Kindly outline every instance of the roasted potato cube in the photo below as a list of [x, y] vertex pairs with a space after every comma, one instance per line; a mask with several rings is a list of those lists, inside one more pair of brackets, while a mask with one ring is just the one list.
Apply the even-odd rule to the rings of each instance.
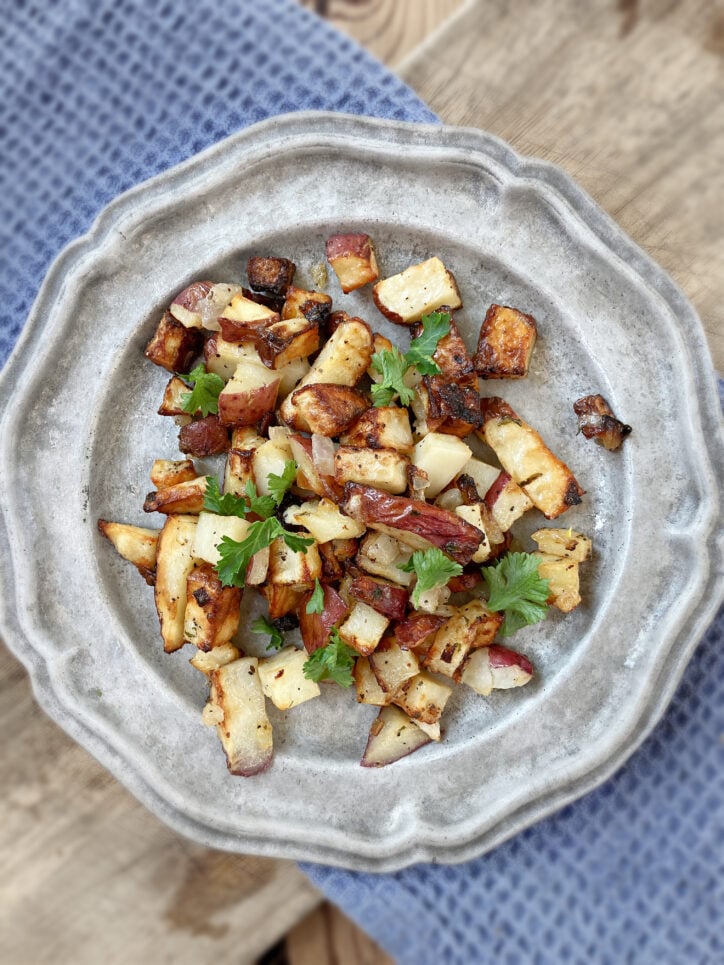
[[171, 416], [188, 415], [183, 407], [184, 396], [189, 394], [190, 390], [184, 381], [177, 376], [174, 375], [166, 385], [161, 405], [158, 410], [158, 415]]
[[367, 604], [391, 620], [401, 620], [405, 618], [409, 596], [407, 590], [395, 584], [363, 574], [358, 574], [352, 579], [349, 589], [349, 593], [352, 599], [358, 600]]
[[273, 754], [273, 744], [272, 729], [266, 712], [265, 701], [258, 670], [258, 659], [254, 657], [243, 657], [212, 672], [209, 702], [212, 708], [218, 708], [221, 719], [216, 728], [227, 759], [227, 766], [233, 775], [250, 776], [263, 771], [270, 765]]
[[221, 392], [218, 401], [218, 415], [222, 424], [249, 426], [256, 424], [269, 412], [273, 411], [276, 402], [280, 378], [277, 373], [249, 359], [243, 359], [237, 366], [234, 375]]
[[250, 360], [258, 364], [263, 365], [255, 345], [252, 341], [233, 342], [223, 339], [221, 335], [212, 335], [206, 342], [204, 349], [204, 358], [207, 371], [218, 375], [228, 382], [234, 375], [240, 362], [246, 360]]
[[498, 467], [492, 466], [477, 458], [473, 457], [463, 466], [460, 475], [464, 475], [472, 479], [475, 485], [477, 493], [477, 501], [482, 501], [491, 487], [497, 480], [501, 471]]
[[572, 506], [579, 504], [584, 493], [570, 469], [550, 451], [536, 431], [526, 423], [500, 397], [482, 399], [483, 419], [482, 437], [493, 450], [504, 468], [532, 500], [535, 506], [549, 519], [555, 518]]
[[472, 651], [456, 678], [483, 696], [489, 695], [493, 689], [510, 689], [525, 685], [533, 678], [533, 668], [529, 660], [523, 655], [498, 645], [493, 645]]
[[306, 375], [310, 371], [311, 365], [305, 357], [292, 360], [281, 368], [276, 370], [280, 377], [280, 382], [278, 396], [278, 400], [283, 400], [292, 392], [296, 389], [298, 384]]
[[241, 654], [237, 647], [230, 643], [220, 646], [218, 646], [207, 652], [198, 650], [189, 661], [193, 667], [208, 676], [214, 671], [240, 658]]
[[356, 560], [357, 565], [363, 570], [371, 574], [381, 576], [403, 586], [409, 586], [413, 579], [413, 574], [404, 571], [399, 568], [408, 562], [412, 554], [412, 550], [387, 534], [371, 532], [365, 538], [360, 546]]
[[374, 249], [370, 237], [366, 234], [333, 235], [326, 241], [326, 256], [338, 279], [343, 292], [348, 293], [378, 279], [379, 275]]
[[[373, 355], [385, 351], [391, 351], [393, 348], [393, 343], [387, 338], [376, 331], [373, 335]], [[370, 364], [366, 373], [373, 382], [381, 382], [384, 375]]]
[[396, 624], [394, 629], [396, 641], [402, 648], [425, 654], [430, 646], [434, 635], [449, 618], [441, 614], [434, 614], [418, 612], [413, 612], [405, 619]]
[[345, 602], [333, 587], [326, 583], [322, 583], [323, 593], [323, 609], [321, 613], [308, 613], [306, 607], [307, 602], [311, 597], [311, 592], [307, 594], [298, 611], [299, 624], [303, 643], [307, 652], [311, 653], [328, 643], [331, 629], [342, 622], [350, 610]]
[[327, 543], [333, 540], [352, 539], [363, 535], [365, 531], [364, 525], [341, 513], [337, 505], [329, 499], [324, 498], [318, 501], [310, 500], [299, 506], [291, 506], [285, 511], [284, 518], [289, 525], [303, 526], [320, 543]]
[[452, 274], [436, 256], [421, 263], [411, 266], [400, 273], [378, 282], [372, 290], [375, 303], [380, 312], [391, 321], [400, 324], [411, 324], [421, 319], [425, 315], [444, 305], [452, 309], [460, 308], [462, 304], [456, 282]]
[[625, 437], [631, 433], [632, 427], [621, 422], [617, 419], [605, 398], [600, 395], [590, 395], [577, 400], [573, 406], [579, 422], [579, 430], [588, 439], [592, 438], [599, 444], [610, 450], [615, 450], [621, 445]]
[[280, 585], [293, 586], [312, 586], [315, 580], [321, 576], [322, 569], [319, 555], [315, 542], [307, 547], [305, 552], [296, 552], [289, 548], [282, 538], [277, 538], [271, 543], [268, 576], [269, 582]]
[[230, 449], [227, 455], [224, 480], [224, 492], [241, 496], [245, 495], [246, 482], [254, 482], [253, 465], [254, 449]]
[[536, 531], [530, 536], [536, 543], [541, 554], [568, 559], [575, 562], [583, 562], [592, 556], [592, 541], [583, 534], [574, 531], [570, 529], [544, 528]]
[[368, 741], [361, 762], [362, 767], [381, 767], [392, 763], [412, 753], [431, 741], [431, 737], [412, 721], [397, 707], [391, 705], [381, 708], [378, 716], [371, 726]]
[[[465, 380], [475, 372], [474, 365], [458, 327], [452, 319], [452, 311], [450, 306], [445, 305], [436, 310], [440, 313], [450, 315], [450, 329], [448, 335], [444, 336], [439, 340], [432, 359], [438, 366], [441, 374], [449, 380]], [[421, 323], [416, 323], [411, 327], [410, 334], [412, 339], [418, 338], [423, 332], [423, 327]]]
[[305, 318], [293, 318], [286, 320], [278, 321], [261, 330], [257, 342], [257, 349], [262, 360], [269, 368], [280, 370], [296, 359], [305, 358], [319, 349], [319, 327]]
[[332, 300], [330, 296], [321, 292], [306, 290], [292, 287], [288, 290], [281, 315], [282, 320], [303, 317], [310, 322], [320, 326], [324, 325], [330, 315], [332, 304]]
[[308, 590], [306, 586], [301, 588], [293, 586], [272, 583], [268, 583], [260, 588], [267, 601], [270, 620], [277, 620], [295, 611], [300, 604], [308, 595]]
[[407, 680], [394, 696], [394, 703], [400, 707], [407, 715], [417, 723], [434, 724], [439, 721], [445, 706], [452, 692], [452, 688], [448, 685], [435, 679], [427, 673], [422, 672]]
[[220, 558], [217, 546], [225, 537], [237, 542], [243, 541], [248, 534], [250, 523], [245, 519], [235, 516], [221, 516], [211, 512], [202, 511], [199, 515], [194, 537], [193, 550], [193, 555], [196, 560], [204, 561], [215, 567]]
[[184, 645], [184, 618], [186, 603], [187, 578], [194, 565], [193, 547], [197, 521], [196, 517], [181, 515], [168, 516], [158, 539], [156, 566], [155, 600], [165, 652], [172, 652]]
[[371, 669], [368, 658], [360, 656], [355, 662], [353, 673], [355, 683], [357, 702], [378, 706], [385, 706], [391, 702], [392, 695], [383, 691]]
[[269, 480], [270, 474], [282, 475], [287, 461], [291, 460], [291, 455], [286, 445], [269, 440], [253, 450], [252, 463], [253, 473], [258, 493], [264, 495], [270, 495]]
[[230, 445], [228, 429], [220, 421], [217, 415], [211, 414], [206, 417], [198, 419], [182, 427], [179, 432], [179, 448], [181, 452], [200, 458], [218, 455], [228, 450]]
[[341, 484], [351, 482], [369, 485], [390, 493], [403, 493], [407, 487], [407, 468], [409, 464], [407, 457], [394, 449], [374, 449], [340, 446], [335, 455], [335, 480]]
[[191, 480], [167, 487], [159, 491], [149, 493], [146, 497], [143, 508], [145, 512], [159, 512], [167, 514], [197, 514], [202, 511], [207, 482], [206, 477], [198, 477]]
[[423, 660], [426, 669], [452, 678], [471, 650], [480, 647], [488, 646], [494, 638], [504, 619], [503, 614], [490, 612], [480, 600], [473, 600], [458, 609], [437, 632]]
[[166, 311], [161, 317], [156, 330], [145, 351], [145, 356], [155, 364], [173, 373], [190, 371], [192, 363], [202, 350], [204, 342], [202, 333], [197, 329], [186, 328], [182, 323], [176, 320], [170, 312]]
[[236, 294], [223, 310], [218, 319], [223, 339], [230, 342], [237, 342], [255, 341], [266, 328], [280, 320], [279, 313], [258, 302], [247, 298], [242, 294]]
[[411, 457], [412, 463], [428, 474], [428, 484], [424, 490], [425, 498], [434, 498], [459, 473], [464, 465], [471, 459], [472, 450], [457, 437], [440, 433], [430, 432], [414, 446]]
[[157, 547], [159, 531], [117, 522], [98, 519], [98, 531], [111, 542], [119, 555], [134, 565], [149, 585], [154, 585]]
[[384, 641], [377, 650], [368, 657], [371, 669], [384, 692], [395, 696], [404, 684], [419, 673], [419, 662], [415, 653], [411, 650], [403, 649], [393, 640], [388, 639]]
[[321, 691], [317, 683], [305, 677], [302, 671], [309, 654], [292, 646], [284, 648], [272, 656], [259, 660], [259, 675], [264, 693], [279, 710], [288, 710], [320, 695]]
[[354, 601], [348, 616], [339, 628], [340, 635], [347, 644], [364, 656], [368, 656], [375, 650], [383, 636], [390, 622], [386, 617], [368, 605], [359, 601]]
[[482, 422], [480, 398], [476, 375], [471, 375], [452, 380], [446, 376], [424, 376], [417, 386], [417, 392], [412, 407], [417, 419], [417, 431], [421, 434], [434, 431], [445, 433], [463, 438], [481, 426]]
[[534, 554], [539, 561], [538, 570], [540, 577], [549, 581], [549, 591], [548, 602], [564, 613], [570, 612], [580, 604], [581, 600], [579, 589], [579, 563], [570, 558], [563, 558], [540, 553]]
[[294, 429], [322, 435], [328, 437], [336, 437], [359, 418], [361, 414], [367, 410], [370, 402], [365, 395], [353, 387], [324, 383], [315, 383], [296, 390], [291, 394], [289, 410], [291, 417], [288, 423]]
[[268, 256], [264, 257], [251, 257], [247, 263], [247, 275], [251, 288], [258, 292], [274, 296], [285, 296], [292, 284], [296, 268], [293, 262], [285, 258]]
[[170, 487], [179, 483], [186, 482], [196, 479], [198, 475], [193, 462], [189, 459], [176, 461], [164, 460], [155, 460], [149, 477], [158, 490]]
[[513, 481], [507, 472], [501, 472], [496, 480], [485, 495], [485, 504], [503, 534], [508, 531], [514, 522], [518, 519], [533, 506], [533, 502], [525, 491]]
[[407, 453], [413, 448], [413, 439], [407, 409], [395, 406], [368, 407], [340, 438], [342, 445], [375, 449], [394, 449]]
[[491, 549], [491, 543], [485, 528], [486, 522], [482, 504], [474, 504], [470, 505], [463, 505], [456, 508], [455, 513], [472, 525], [481, 531], [480, 543], [478, 549], [471, 559], [472, 563], [481, 563], [486, 561], [490, 557]]
[[176, 295], [170, 305], [169, 310], [175, 319], [188, 328], [202, 328], [202, 318], [198, 311], [199, 304], [205, 300], [215, 284], [210, 281], [196, 281], [189, 285]]
[[237, 631], [239, 625], [242, 590], [238, 587], [223, 586], [213, 567], [205, 562], [193, 568], [187, 578], [186, 608], [184, 618], [184, 635], [185, 641], [194, 645], [200, 650], [209, 651], [216, 647], [229, 643]]
[[481, 327], [477, 349], [474, 358], [474, 362], [477, 373], [485, 379], [520, 378], [527, 376], [530, 360], [536, 340], [537, 332], [536, 322], [533, 316], [521, 312], [514, 308], [492, 304], [488, 310]]

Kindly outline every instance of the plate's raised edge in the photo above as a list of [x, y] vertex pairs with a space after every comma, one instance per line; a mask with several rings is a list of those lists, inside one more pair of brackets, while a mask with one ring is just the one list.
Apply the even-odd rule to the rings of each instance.
[[[49, 323], [50, 308], [63, 291], [65, 279], [80, 261], [93, 254], [142, 200], [170, 192], [197, 177], [209, 179], [228, 153], [242, 152], [245, 144], [253, 147], [316, 133], [344, 140], [362, 138], [422, 147], [463, 147], [501, 163], [515, 176], [544, 182], [612, 253], [628, 265], [646, 284], [664, 298], [686, 336], [690, 362], [694, 371], [704, 457], [708, 457], [702, 471], [713, 482], [724, 475], [724, 458], [721, 445], [721, 418], [713, 369], [703, 328], [694, 309], [675, 284], [564, 171], [549, 163], [525, 158], [494, 136], [472, 128], [449, 128], [321, 112], [305, 112], [273, 118], [239, 132], [187, 161], [122, 194], [101, 212], [87, 234], [67, 246], [53, 263], [40, 290], [20, 340], [0, 376], [0, 411], [4, 410]], [[9, 647], [28, 669], [39, 704], [71, 736], [90, 751], [150, 809], [179, 832], [214, 847], [324, 863], [370, 871], [393, 871], [419, 861], [461, 862], [481, 854], [600, 784], [630, 756], [652, 730], [667, 706], [696, 645], [720, 604], [723, 591], [720, 536], [713, 511], [706, 538], [712, 564], [696, 615], [669, 646], [665, 661], [624, 741], [593, 768], [564, 785], [526, 803], [500, 823], [463, 842], [439, 847], [423, 843], [396, 851], [383, 841], [384, 855], [374, 858], [336, 849], [305, 848], [300, 842], [241, 835], [233, 836], [202, 825], [169, 805], [117, 752], [85, 725], [73, 708], [64, 707], [52, 687], [41, 656], [24, 636], [16, 619], [10, 591], [0, 601], [0, 629]], [[5, 588], [14, 586], [5, 516], [0, 527], [0, 574]], [[716, 503], [716, 488], [706, 494]]]

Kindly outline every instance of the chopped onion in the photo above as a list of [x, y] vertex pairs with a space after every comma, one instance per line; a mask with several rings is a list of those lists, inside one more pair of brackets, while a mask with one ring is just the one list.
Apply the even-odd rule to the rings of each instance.
[[312, 459], [316, 469], [319, 474], [325, 476], [334, 476], [335, 472], [334, 458], [335, 456], [335, 449], [334, 444], [331, 439], [316, 433], [312, 435]]
[[210, 331], [220, 331], [221, 329], [218, 319], [233, 297], [242, 292], [242, 286], [228, 283], [218, 283], [213, 285], [208, 294], [197, 303], [196, 310], [200, 317], [203, 328]]
[[454, 487], [441, 493], [435, 500], [435, 505], [447, 510], [452, 511], [464, 504], [464, 500], [462, 494], [458, 488]]

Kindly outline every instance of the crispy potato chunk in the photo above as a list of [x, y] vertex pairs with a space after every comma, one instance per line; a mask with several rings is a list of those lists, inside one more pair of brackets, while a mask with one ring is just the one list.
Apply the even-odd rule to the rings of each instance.
[[407, 453], [413, 448], [413, 439], [407, 409], [395, 406], [367, 408], [339, 439], [343, 445], [361, 448], [384, 449], [394, 449]]
[[431, 312], [444, 305], [452, 309], [460, 308], [462, 303], [454, 276], [436, 256], [424, 262], [411, 266], [399, 274], [378, 282], [373, 289], [374, 301], [380, 312], [392, 322], [408, 325], [420, 320], [422, 316]]
[[218, 646], [207, 652], [198, 650], [189, 661], [193, 667], [203, 673], [208, 677], [214, 671], [240, 658], [241, 654], [237, 647], [230, 643]]
[[197, 521], [196, 517], [181, 515], [174, 515], [168, 517], [159, 537], [157, 552], [155, 592], [155, 601], [160, 623], [161, 634], [166, 652], [173, 652], [184, 645], [184, 619], [186, 603], [187, 578], [194, 565], [193, 547]]
[[164, 460], [155, 460], [149, 477], [158, 490], [170, 487], [179, 483], [190, 481], [197, 478], [198, 474], [192, 460], [187, 459], [178, 461]]
[[285, 296], [293, 281], [296, 267], [293, 262], [285, 258], [268, 256], [264, 257], [251, 257], [247, 263], [247, 275], [251, 288], [260, 293], [275, 296]]
[[369, 405], [369, 399], [355, 388], [343, 385], [324, 383], [315, 383], [298, 389], [292, 393], [290, 409], [291, 418], [288, 424], [294, 429], [318, 434], [328, 437], [336, 437], [359, 418]]
[[149, 585], [154, 585], [155, 577], [157, 546], [159, 531], [139, 527], [127, 524], [98, 519], [98, 531], [110, 541], [120, 556], [133, 564]]
[[482, 422], [480, 398], [476, 375], [463, 376], [452, 382], [448, 376], [423, 376], [417, 387], [417, 395], [413, 402], [412, 407], [418, 420], [417, 429], [419, 433], [436, 432], [445, 433], [463, 438], [481, 426]]
[[393, 696], [383, 691], [371, 669], [368, 658], [360, 656], [355, 663], [353, 674], [357, 698], [357, 702], [377, 706], [384, 706], [390, 703]]
[[242, 294], [236, 294], [221, 313], [218, 319], [223, 339], [232, 342], [255, 341], [266, 327], [280, 320], [279, 314], [266, 306], [246, 297]]
[[485, 495], [485, 504], [503, 534], [508, 531], [514, 522], [533, 506], [532, 500], [524, 490], [514, 482], [507, 472], [501, 472]]
[[549, 590], [548, 603], [565, 613], [570, 612], [580, 604], [581, 600], [579, 589], [579, 563], [570, 558], [552, 556], [542, 553], [534, 554], [539, 561], [538, 572], [541, 578], [549, 580]]
[[282, 320], [303, 317], [312, 323], [321, 326], [325, 324], [331, 312], [332, 300], [330, 296], [322, 292], [312, 291], [291, 287], [287, 293], [281, 315]]
[[200, 330], [187, 328], [180, 322], [176, 320], [170, 312], [166, 311], [162, 316], [155, 332], [144, 353], [149, 360], [172, 373], [190, 371], [192, 363], [201, 351], [204, 343], [203, 336]]
[[259, 332], [257, 343], [257, 349], [264, 364], [273, 369], [280, 370], [294, 360], [306, 358], [319, 349], [319, 326], [305, 318], [293, 318], [272, 323]]
[[414, 574], [405, 572], [399, 568], [408, 562], [412, 554], [412, 550], [387, 534], [376, 532], [369, 532], [360, 546], [356, 559], [357, 565], [363, 570], [371, 574], [383, 577], [397, 584], [408, 587], [412, 582]]
[[353, 539], [366, 533], [364, 525], [341, 513], [337, 505], [329, 499], [323, 498], [319, 500], [308, 500], [300, 506], [293, 505], [287, 508], [284, 515], [285, 522], [289, 524], [304, 527], [319, 543], [327, 543], [333, 540], [342, 540]]
[[405, 618], [409, 595], [406, 589], [392, 583], [363, 574], [358, 574], [353, 578], [349, 587], [349, 594], [352, 599], [364, 602], [391, 620], [401, 620]]
[[269, 583], [288, 586], [311, 587], [316, 579], [320, 577], [322, 572], [321, 561], [315, 542], [307, 547], [305, 552], [296, 552], [289, 548], [282, 538], [276, 538], [269, 547], [270, 551], [268, 577]]
[[[449, 379], [462, 380], [474, 373], [474, 365], [458, 327], [451, 317], [449, 334], [439, 340], [432, 360], [438, 365], [441, 374]], [[421, 323], [415, 323], [412, 327], [410, 333], [413, 339], [419, 337], [423, 332], [423, 327]], [[452, 310], [450, 306], [444, 304], [436, 311], [451, 316]]]
[[492, 304], [488, 310], [481, 327], [477, 350], [474, 357], [475, 368], [479, 375], [485, 379], [522, 378], [527, 375], [529, 363], [537, 337], [537, 326], [533, 316], [523, 313], [514, 308]]
[[219, 395], [218, 404], [219, 421], [224, 425], [252, 426], [260, 421], [265, 415], [273, 410], [276, 402], [280, 380], [279, 374], [250, 359], [242, 359], [237, 366], [234, 374]]
[[423, 660], [425, 667], [431, 672], [453, 677], [471, 650], [491, 644], [504, 619], [504, 614], [490, 612], [480, 600], [473, 600], [458, 609], [437, 632]]
[[415, 653], [410, 650], [403, 649], [392, 639], [386, 639], [375, 652], [369, 655], [370, 666], [382, 690], [394, 696], [407, 681], [419, 674], [419, 662]]
[[254, 657], [243, 657], [212, 672], [209, 702], [212, 708], [218, 709], [220, 719], [216, 729], [226, 756], [228, 769], [233, 775], [250, 776], [266, 770], [271, 763], [273, 752], [272, 728], [266, 712], [265, 701], [258, 670], [259, 660]]
[[555, 518], [572, 506], [579, 504], [584, 493], [570, 469], [550, 451], [536, 431], [519, 417], [507, 403], [496, 397], [482, 399], [483, 423], [481, 437], [493, 450], [504, 468], [529, 497], [537, 508], [549, 519]]
[[200, 458], [218, 455], [228, 450], [230, 445], [228, 429], [220, 421], [217, 415], [211, 414], [206, 417], [198, 419], [182, 427], [179, 432], [179, 448], [181, 452]]
[[161, 405], [158, 410], [158, 415], [171, 416], [188, 415], [183, 406], [183, 397], [190, 393], [189, 387], [179, 377], [174, 375], [166, 385]]
[[267, 583], [260, 588], [267, 602], [270, 620], [277, 620], [296, 610], [304, 598], [308, 596], [308, 590], [306, 586], [298, 587], [273, 583]]
[[375, 254], [371, 239], [367, 234], [332, 235], [326, 242], [326, 256], [338, 279], [343, 292], [348, 293], [378, 279], [379, 275]]
[[269, 657], [259, 660], [259, 674], [264, 694], [281, 710], [287, 710], [320, 696], [321, 691], [317, 683], [304, 677], [303, 668], [308, 658], [306, 651], [290, 646]]
[[197, 514], [202, 511], [207, 482], [205, 477], [197, 477], [197, 478], [168, 487], [148, 494], [143, 506], [144, 512], [159, 512], [167, 514]]
[[622, 443], [625, 437], [631, 433], [632, 427], [621, 422], [616, 418], [605, 398], [600, 395], [592, 395], [581, 398], [574, 403], [573, 407], [579, 421], [579, 431], [588, 439], [592, 438], [598, 443], [610, 451], [617, 449]]
[[413, 722], [397, 707], [391, 705], [381, 708], [378, 716], [371, 726], [368, 741], [361, 762], [362, 767], [381, 767], [395, 762], [419, 749], [430, 742], [431, 737]]
[[592, 554], [592, 543], [591, 539], [582, 534], [569, 529], [543, 528], [533, 533], [531, 537], [536, 543], [541, 554], [568, 559], [575, 562], [582, 562], [590, 558]]
[[445, 706], [452, 692], [452, 687], [434, 678], [428, 673], [422, 672], [407, 680], [394, 697], [394, 703], [398, 706], [412, 719], [418, 723], [431, 724], [436, 724], [440, 719]]
[[262, 366], [263, 364], [253, 341], [236, 342], [228, 341], [220, 335], [213, 335], [205, 342], [204, 357], [207, 371], [218, 375], [228, 382], [234, 375], [240, 362], [244, 360], [250, 360]]
[[341, 445], [335, 453], [335, 478], [338, 483], [343, 484], [350, 482], [366, 484], [391, 493], [403, 493], [407, 487], [407, 469], [409, 462], [406, 456], [394, 449], [361, 449]]
[[310, 591], [297, 611], [302, 639], [305, 649], [310, 654], [328, 643], [331, 629], [342, 621], [348, 615], [349, 607], [333, 587], [323, 582], [323, 609], [321, 613], [307, 613], [306, 605], [311, 597]]
[[383, 636], [390, 622], [385, 616], [361, 601], [353, 601], [348, 616], [339, 628], [340, 635], [348, 645], [364, 656], [368, 656], [375, 650]]
[[194, 645], [200, 650], [209, 651], [216, 647], [229, 643], [239, 627], [242, 588], [223, 586], [214, 568], [205, 562], [193, 568], [187, 578], [186, 608], [184, 618], [184, 633], [185, 641]]

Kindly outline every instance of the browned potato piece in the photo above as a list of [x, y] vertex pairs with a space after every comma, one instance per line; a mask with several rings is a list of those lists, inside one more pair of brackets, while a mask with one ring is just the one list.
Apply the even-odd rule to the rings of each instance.
[[277, 585], [311, 588], [322, 573], [321, 559], [315, 542], [308, 546], [305, 552], [295, 552], [287, 546], [283, 539], [277, 538], [269, 546], [270, 554], [268, 572], [268, 582]]
[[439, 721], [447, 701], [452, 693], [452, 689], [449, 685], [437, 680], [423, 671], [405, 682], [394, 698], [394, 703], [400, 707], [413, 720], [427, 724], [434, 724]]
[[349, 614], [339, 628], [340, 637], [351, 647], [364, 656], [369, 656], [379, 644], [389, 624], [389, 620], [383, 615], [365, 603], [358, 601], [351, 601], [352, 605]]
[[155, 332], [144, 353], [149, 360], [172, 373], [189, 371], [193, 361], [203, 349], [204, 341], [202, 332], [198, 329], [188, 329], [167, 311], [162, 315]]
[[98, 519], [98, 531], [110, 541], [120, 556], [133, 564], [149, 585], [154, 585], [156, 564], [157, 544], [159, 535], [158, 531], [126, 524]]
[[143, 506], [144, 512], [159, 512], [167, 514], [199, 514], [202, 510], [207, 481], [205, 476], [197, 478], [168, 487], [148, 494]]
[[413, 651], [401, 648], [394, 640], [388, 638], [381, 643], [376, 651], [369, 655], [369, 664], [382, 690], [394, 696], [408, 680], [416, 676], [420, 671], [418, 658]]
[[179, 448], [182, 453], [201, 458], [220, 454], [227, 451], [230, 445], [228, 429], [221, 424], [218, 416], [213, 414], [196, 420], [182, 427], [179, 432]]
[[375, 254], [371, 239], [367, 234], [332, 235], [326, 242], [326, 256], [338, 279], [343, 292], [348, 293], [372, 281], [376, 281], [379, 276]]
[[187, 578], [194, 565], [193, 546], [197, 523], [196, 516], [174, 515], [168, 517], [159, 537], [157, 549], [155, 595], [155, 603], [159, 618], [161, 634], [166, 652], [173, 652], [184, 645], [184, 619], [186, 604]]
[[308, 593], [306, 587], [299, 588], [292, 586], [273, 583], [266, 583], [262, 588], [262, 592], [267, 601], [269, 610], [269, 618], [274, 621], [294, 611]]
[[321, 326], [325, 323], [331, 311], [332, 301], [330, 296], [322, 292], [312, 291], [291, 287], [287, 292], [281, 315], [282, 320], [301, 317], [305, 318], [310, 322]]
[[581, 398], [574, 403], [573, 407], [579, 421], [579, 431], [588, 439], [592, 438], [598, 443], [610, 451], [617, 449], [622, 443], [625, 437], [631, 433], [632, 427], [621, 422], [616, 418], [605, 398], [600, 395], [592, 395]]
[[276, 322], [260, 331], [257, 343], [257, 349], [264, 364], [273, 369], [280, 369], [295, 359], [305, 358], [319, 349], [319, 327], [305, 318], [294, 318]]
[[391, 705], [381, 708], [378, 716], [371, 725], [369, 738], [361, 762], [362, 767], [381, 767], [393, 763], [431, 742], [431, 737], [413, 722], [397, 707]]
[[537, 543], [539, 552], [546, 555], [567, 559], [576, 562], [582, 562], [590, 558], [592, 554], [592, 543], [591, 539], [582, 534], [570, 529], [543, 528], [531, 534], [531, 538]]
[[424, 262], [411, 266], [399, 274], [378, 282], [373, 289], [374, 301], [380, 312], [392, 322], [408, 325], [420, 320], [422, 316], [444, 306], [454, 309], [462, 307], [462, 303], [454, 276], [436, 256]]
[[197, 310], [200, 302], [207, 298], [215, 284], [210, 281], [195, 281], [185, 288], [175, 296], [169, 308], [170, 312], [176, 319], [187, 327], [202, 327], [201, 318]]
[[473, 600], [458, 609], [437, 632], [423, 660], [424, 666], [431, 672], [453, 677], [471, 650], [491, 644], [504, 619], [504, 614], [490, 612], [480, 600]]
[[190, 481], [197, 478], [198, 474], [192, 460], [187, 459], [179, 461], [159, 460], [154, 461], [150, 475], [150, 479], [155, 486], [159, 490], [184, 482]]
[[535, 557], [539, 560], [538, 571], [540, 577], [549, 581], [549, 590], [548, 603], [565, 613], [570, 612], [580, 604], [581, 600], [579, 589], [579, 563], [571, 558], [563, 558], [542, 553], [534, 553]]
[[220, 394], [218, 400], [219, 418], [222, 424], [229, 425], [251, 426], [260, 421], [266, 414], [274, 409], [278, 392], [280, 380], [279, 374], [271, 371], [263, 365], [252, 360], [243, 359], [238, 365], [234, 374]]
[[527, 375], [529, 363], [536, 340], [537, 332], [536, 322], [533, 316], [521, 312], [514, 308], [492, 304], [488, 310], [481, 327], [477, 350], [474, 357], [475, 368], [479, 375], [486, 379], [521, 378]]
[[[442, 374], [450, 379], [462, 379], [472, 374], [475, 371], [473, 361], [468, 352], [464, 341], [456, 324], [452, 319], [452, 309], [446, 305], [442, 305], [437, 311], [450, 316], [450, 329], [449, 334], [440, 339], [433, 355], [433, 359], [440, 369]], [[422, 323], [417, 323], [412, 326], [410, 333], [412, 339], [419, 337], [423, 331]]]
[[355, 683], [357, 702], [379, 706], [385, 706], [391, 702], [392, 695], [383, 691], [371, 669], [368, 658], [360, 656], [355, 662], [353, 673]]
[[268, 256], [266, 257], [253, 257], [248, 260], [247, 267], [247, 275], [251, 288], [260, 293], [275, 296], [285, 296], [292, 283], [296, 269], [295, 263], [285, 258]]
[[418, 429], [421, 433], [432, 432], [439, 432], [457, 436], [463, 438], [481, 426], [482, 422], [480, 398], [476, 375], [472, 374], [453, 380], [447, 376], [424, 376], [422, 382], [418, 387], [416, 399], [413, 403], [413, 409], [418, 419]]
[[403, 452], [409, 452], [413, 446], [413, 440], [407, 408], [393, 406], [372, 407], [365, 410], [356, 422], [341, 436], [340, 440], [343, 445], [376, 449], [396, 449]]
[[168, 416], [189, 415], [183, 407], [183, 396], [190, 394], [190, 389], [182, 379], [174, 375], [169, 381], [165, 388], [162, 403], [158, 410], [159, 415]]
[[211, 673], [219, 668], [240, 658], [241, 654], [237, 647], [232, 644], [228, 643], [221, 646], [218, 646], [207, 652], [197, 650], [193, 657], [188, 661], [193, 667], [203, 673], [208, 677]]
[[579, 504], [585, 492], [578, 483], [568, 466], [555, 456], [545, 444], [538, 433], [518, 416], [511, 407], [499, 397], [482, 398], [483, 427], [480, 434], [484, 441], [492, 448], [503, 467], [526, 493], [541, 512], [549, 519], [555, 518], [572, 506]]
[[407, 487], [407, 468], [410, 462], [406, 456], [394, 449], [375, 449], [340, 446], [335, 454], [335, 480], [341, 484], [352, 482], [368, 485], [390, 493], [404, 493]]
[[267, 326], [279, 321], [279, 314], [266, 306], [247, 298], [242, 294], [236, 294], [219, 316], [218, 322], [221, 328], [222, 338], [227, 341], [236, 342], [255, 341], [259, 333]]
[[224, 492], [242, 496], [245, 492], [247, 482], [254, 482], [253, 463], [254, 449], [242, 450], [230, 449], [227, 455], [224, 483]]
[[292, 393], [290, 410], [292, 417], [289, 424], [292, 428], [331, 437], [336, 437], [355, 421], [369, 407], [369, 399], [354, 387], [325, 383], [316, 383], [298, 389]]
[[200, 650], [209, 651], [216, 647], [229, 643], [237, 631], [239, 625], [242, 590], [238, 587], [223, 586], [214, 568], [206, 562], [194, 567], [187, 578], [186, 608], [184, 618], [184, 640], [194, 645]]
[[271, 763], [273, 754], [273, 743], [272, 728], [266, 712], [265, 700], [258, 671], [258, 659], [254, 657], [243, 657], [212, 672], [209, 702], [212, 712], [206, 719], [217, 724], [217, 731], [227, 758], [227, 765], [232, 775], [251, 776], [267, 769]]

